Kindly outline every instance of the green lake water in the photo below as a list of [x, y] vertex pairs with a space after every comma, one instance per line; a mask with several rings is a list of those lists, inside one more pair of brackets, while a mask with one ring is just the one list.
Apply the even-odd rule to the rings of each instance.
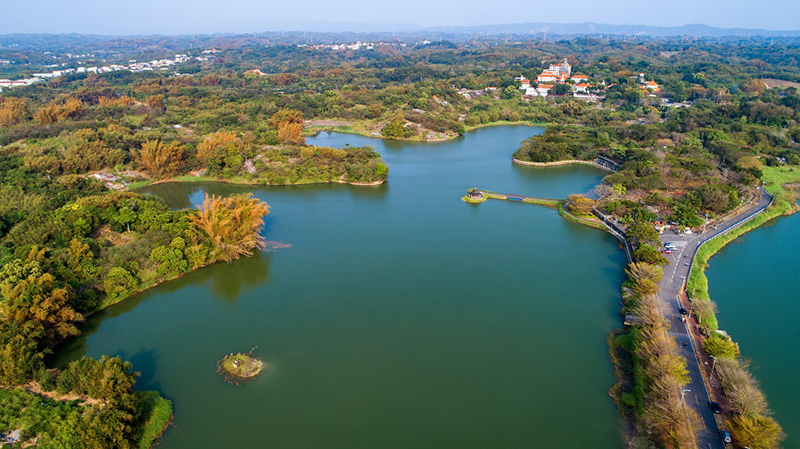
[[787, 434], [784, 449], [800, 449], [800, 386], [797, 381], [800, 370], [800, 282], [800, 213], [786, 217], [781, 217], [767, 225], [746, 234], [725, 247], [721, 252], [712, 257], [706, 273], [709, 279], [710, 295], [718, 303], [720, 328], [726, 330], [739, 343], [742, 356], [752, 361], [755, 377], [760, 381], [762, 388], [775, 415]]
[[[500, 192], [557, 198], [591, 189], [606, 174], [589, 166], [571, 166], [546, 169], [514, 166], [510, 157], [521, 141], [542, 129], [508, 126], [476, 130], [457, 140], [439, 143], [390, 142], [340, 134], [321, 134], [310, 142], [337, 147], [370, 144], [382, 153], [391, 170], [389, 183], [375, 187], [339, 185], [260, 187], [213, 184], [161, 184], [145, 189], [177, 208], [196, 206], [206, 193], [227, 194], [250, 191], [271, 205], [264, 233], [267, 240], [291, 245], [228, 264], [218, 264], [152, 290], [90, 317], [81, 337], [63, 346], [54, 362], [61, 365], [80, 356], [121, 355], [143, 374], [136, 388], [158, 390], [175, 401], [175, 424], [165, 433], [159, 448], [439, 448], [621, 448], [620, 420], [607, 391], [614, 381], [605, 338], [619, 324], [619, 290], [624, 274], [624, 254], [611, 235], [563, 220], [554, 210], [527, 204], [491, 200], [475, 206], [460, 201], [468, 188], [477, 187]], [[268, 366], [254, 382], [236, 388], [214, 373], [217, 360], [229, 352], [252, 349]]]

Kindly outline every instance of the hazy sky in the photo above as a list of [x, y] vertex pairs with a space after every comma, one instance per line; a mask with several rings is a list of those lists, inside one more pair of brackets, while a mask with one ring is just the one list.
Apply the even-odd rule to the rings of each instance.
[[784, 30], [799, 29], [800, 0], [681, 0], [647, 1], [618, 0], [604, 1], [582, 0], [552, 1], [428, 0], [377, 1], [357, 0], [306, 0], [302, 1], [246, 0], [0, 0], [0, 33], [28, 32], [114, 34], [174, 34], [228, 32], [241, 33], [274, 30], [339, 30], [348, 28], [334, 23], [404, 24], [422, 26], [453, 25], [476, 25], [533, 22], [636, 24], [670, 26], [699, 23], [720, 27], [758, 28]]

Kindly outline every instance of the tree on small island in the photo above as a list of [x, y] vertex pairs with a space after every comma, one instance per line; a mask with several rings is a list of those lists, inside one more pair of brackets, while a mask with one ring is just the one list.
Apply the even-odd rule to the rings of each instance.
[[224, 377], [227, 382], [237, 385], [241, 385], [254, 379], [263, 369], [265, 365], [263, 361], [253, 356], [252, 351], [248, 353], [232, 353], [222, 358], [217, 364], [217, 372]]

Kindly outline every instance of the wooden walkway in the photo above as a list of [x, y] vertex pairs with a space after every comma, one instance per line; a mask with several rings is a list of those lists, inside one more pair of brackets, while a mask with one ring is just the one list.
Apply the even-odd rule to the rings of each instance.
[[523, 202], [533, 204], [556, 208], [564, 201], [558, 199], [538, 198], [515, 194], [509, 194], [493, 192], [475, 188], [468, 190], [467, 195], [468, 198], [475, 196], [475, 199], [479, 199], [483, 198]]

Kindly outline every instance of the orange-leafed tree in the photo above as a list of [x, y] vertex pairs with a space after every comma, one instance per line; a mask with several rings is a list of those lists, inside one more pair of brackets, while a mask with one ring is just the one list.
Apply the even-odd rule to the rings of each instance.
[[174, 175], [180, 171], [184, 164], [184, 146], [177, 142], [173, 142], [168, 145], [158, 140], [145, 142], [142, 146], [141, 150], [137, 152], [136, 159], [137, 163], [148, 171], [152, 175], [159, 177], [166, 177]]
[[147, 105], [152, 108], [160, 110], [164, 108], [164, 95], [151, 95], [146, 100]]
[[222, 164], [225, 157], [242, 153], [244, 149], [243, 143], [233, 132], [227, 131], [220, 131], [206, 137], [206, 139], [197, 146], [197, 158], [205, 167], [213, 168]]
[[301, 135], [303, 122], [302, 112], [287, 108], [283, 108], [275, 113], [269, 120], [269, 123], [277, 129], [277, 136], [281, 144], [290, 145], [304, 144], [305, 140]]
[[304, 143], [305, 139], [301, 135], [302, 129], [302, 125], [298, 123], [281, 123], [278, 127], [277, 136], [280, 143], [286, 145], [299, 145]]
[[283, 123], [294, 123], [303, 124], [303, 116], [302, 112], [297, 110], [286, 108], [282, 108], [273, 114], [268, 121], [271, 125], [277, 128]]
[[269, 212], [269, 206], [264, 202], [249, 194], [237, 195], [225, 198], [206, 194], [205, 199], [196, 214], [190, 216], [191, 222], [206, 235], [211, 244], [213, 256], [218, 260], [224, 260], [229, 262], [242, 256], [252, 255], [253, 251], [265, 247], [265, 239], [259, 234], [264, 225], [263, 219]]
[[127, 106], [133, 103], [132, 99], [125, 95], [122, 95], [118, 97], [113, 97], [103, 96], [98, 98], [98, 105], [102, 107], [104, 106], [109, 107], [122, 107]]
[[65, 102], [62, 111], [62, 118], [78, 118], [82, 115], [84, 111], [86, 106], [84, 102], [78, 99], [72, 98], [68, 98]]
[[0, 98], [0, 126], [8, 126], [16, 124], [26, 118], [28, 111], [27, 103], [23, 99], [9, 98]]
[[61, 119], [62, 115], [62, 111], [60, 107], [54, 104], [47, 104], [38, 109], [34, 115], [37, 121], [44, 125], [55, 123]]

